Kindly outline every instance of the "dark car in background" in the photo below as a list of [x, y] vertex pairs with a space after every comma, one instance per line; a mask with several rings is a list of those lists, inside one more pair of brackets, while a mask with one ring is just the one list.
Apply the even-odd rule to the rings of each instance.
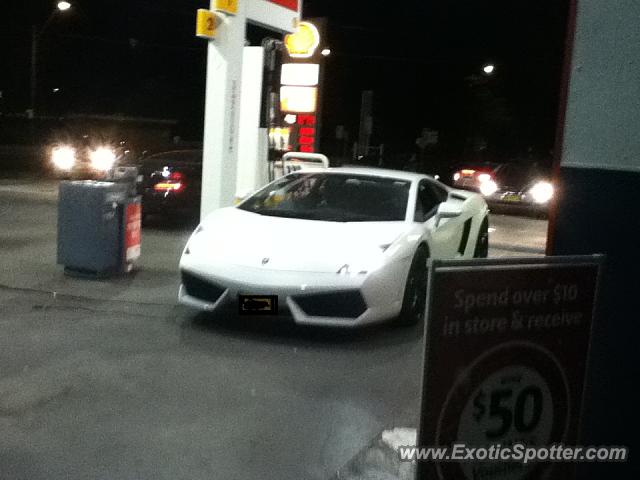
[[177, 215], [188, 217], [194, 217], [199, 215], [201, 195], [202, 169], [202, 150], [174, 150], [155, 154], [145, 157], [138, 161], [139, 174], [138, 179], [138, 190], [142, 198], [143, 218], [152, 215], [160, 215], [164, 216]]
[[483, 163], [467, 164], [458, 167], [453, 174], [451, 185], [455, 188], [463, 189], [478, 192], [480, 192], [480, 188], [483, 182], [496, 177], [497, 173], [505, 164], [490, 162], [481, 162]]
[[534, 163], [482, 163], [473, 165], [467, 165], [457, 170], [453, 176], [453, 184], [455, 188], [467, 189], [481, 193], [493, 211], [509, 211], [529, 213], [539, 215], [547, 215], [549, 204], [555, 193], [551, 177], [551, 170]]
[[81, 180], [86, 179], [103, 180], [109, 177], [114, 168], [128, 164], [134, 153], [125, 140], [116, 141], [97, 134], [57, 135], [55, 141], [52, 141], [48, 148], [48, 159], [45, 169], [50, 171], [56, 178], [77, 179]]

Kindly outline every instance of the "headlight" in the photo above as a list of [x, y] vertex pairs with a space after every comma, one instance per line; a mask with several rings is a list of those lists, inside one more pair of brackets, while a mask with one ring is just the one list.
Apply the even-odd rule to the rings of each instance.
[[72, 169], [75, 164], [76, 160], [76, 151], [72, 147], [64, 146], [53, 148], [51, 155], [51, 159], [56, 168], [67, 171]]
[[554, 189], [551, 183], [544, 181], [540, 181], [533, 186], [529, 192], [533, 199], [536, 203], [543, 204], [549, 202], [553, 196], [554, 192]]
[[116, 158], [116, 153], [110, 148], [106, 147], [102, 147], [95, 150], [91, 151], [90, 156], [91, 163], [93, 168], [97, 170], [104, 171], [110, 170], [113, 166], [115, 162]]
[[341, 267], [340, 267], [336, 273], [340, 275], [349, 275], [353, 276], [358, 275], [364, 275], [368, 274], [370, 269], [369, 264], [365, 263], [355, 263], [353, 264], [345, 264]]
[[487, 180], [483, 182], [482, 181], [479, 188], [482, 195], [486, 196], [490, 196], [495, 193], [498, 189], [498, 187], [496, 183], [492, 180]]
[[186, 246], [184, 250], [184, 255], [190, 255], [194, 249], [199, 249], [199, 244], [202, 240], [199, 238], [199, 234], [203, 232], [204, 228], [202, 224], [200, 224], [193, 233], [188, 241]]
[[478, 174], [478, 178], [479, 182], [483, 183], [492, 180], [492, 178], [490, 174], [484, 173], [479, 175]]

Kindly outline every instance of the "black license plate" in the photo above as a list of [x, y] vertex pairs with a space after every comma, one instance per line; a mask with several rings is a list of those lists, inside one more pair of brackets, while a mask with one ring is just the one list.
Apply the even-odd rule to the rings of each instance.
[[239, 313], [242, 315], [277, 315], [278, 311], [278, 295], [239, 295]]

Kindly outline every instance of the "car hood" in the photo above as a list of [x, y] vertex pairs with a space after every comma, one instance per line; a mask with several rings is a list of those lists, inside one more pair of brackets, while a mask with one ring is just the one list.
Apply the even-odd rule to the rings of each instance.
[[349, 265], [349, 271], [370, 271], [384, 260], [384, 248], [400, 237], [410, 226], [404, 222], [332, 222], [263, 216], [234, 208], [220, 209], [208, 216], [190, 242], [191, 253], [202, 257], [204, 261], [211, 260], [241, 266], [278, 270], [335, 273], [345, 265]]

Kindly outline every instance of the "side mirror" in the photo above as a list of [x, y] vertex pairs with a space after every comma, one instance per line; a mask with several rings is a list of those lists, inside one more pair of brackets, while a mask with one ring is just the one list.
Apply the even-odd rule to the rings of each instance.
[[441, 220], [445, 219], [449, 219], [458, 217], [462, 214], [462, 210], [459, 205], [453, 205], [448, 202], [444, 202], [439, 205], [436, 215], [435, 223], [436, 229], [440, 224]]

